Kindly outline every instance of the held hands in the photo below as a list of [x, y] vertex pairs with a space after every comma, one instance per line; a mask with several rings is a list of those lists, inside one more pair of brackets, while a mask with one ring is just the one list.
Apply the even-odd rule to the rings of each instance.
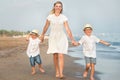
[[44, 40], [44, 35], [41, 35], [40, 38], [41, 42], [45, 41]]
[[79, 43], [73, 40], [72, 43], [73, 46], [76, 46], [81, 45]]

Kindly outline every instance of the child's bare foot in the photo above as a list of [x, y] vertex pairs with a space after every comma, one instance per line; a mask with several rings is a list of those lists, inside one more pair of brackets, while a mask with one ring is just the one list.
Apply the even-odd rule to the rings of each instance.
[[45, 72], [43, 68], [39, 68], [40, 72], [44, 73]]
[[89, 72], [85, 71], [83, 75], [84, 79], [85, 78], [87, 77], [87, 73]]
[[30, 74], [34, 75], [36, 73], [35, 68], [36, 67], [32, 67], [32, 73]]
[[33, 75], [37, 72], [34, 71], [33, 70], [31, 74]]

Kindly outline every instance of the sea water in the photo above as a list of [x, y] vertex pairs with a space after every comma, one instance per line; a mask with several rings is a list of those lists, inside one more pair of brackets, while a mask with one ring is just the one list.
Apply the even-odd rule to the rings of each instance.
[[[101, 33], [103, 34], [98, 34], [96, 35], [97, 37], [110, 43], [111, 44], [110, 46], [106, 46], [102, 44], [98, 43], [96, 44], [97, 48], [96, 52], [97, 56], [97, 63], [95, 67], [95, 76], [99, 78], [99, 80], [119, 80], [120, 78], [120, 74], [119, 76], [120, 70], [119, 71], [120, 65], [120, 33], [113, 33], [115, 34], [111, 33], [111, 34], [109, 33], [105, 34]], [[72, 47], [68, 49], [73, 51], [68, 53], [70, 54], [67, 55], [74, 57], [80, 58], [78, 61], [78, 59], [73, 62], [80, 64], [81, 67], [81, 64], [84, 68], [85, 67], [84, 54], [83, 56], [82, 50], [82, 46], [77, 46], [79, 47]], [[80, 72], [76, 72], [76, 77], [78, 77], [78, 78], [82, 76], [82, 73]], [[77, 41], [81, 38], [79, 37], [75, 37]]]

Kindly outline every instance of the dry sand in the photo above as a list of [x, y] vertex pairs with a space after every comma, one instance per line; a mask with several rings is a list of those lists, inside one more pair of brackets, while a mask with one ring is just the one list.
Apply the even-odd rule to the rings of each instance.
[[[48, 43], [47, 45], [47, 40], [44, 41], [40, 46], [42, 62], [44, 64], [42, 64], [46, 72], [44, 74], [40, 72], [39, 72], [37, 64], [36, 67], [36, 73], [35, 75], [31, 75], [31, 68], [29, 64], [29, 59], [26, 54], [27, 43], [25, 39], [26, 38], [18, 38], [4, 37], [6, 38], [0, 37], [0, 80], [60, 80], [57, 78], [55, 78], [55, 72], [53, 62], [53, 58], [52, 54], [46, 54]], [[75, 78], [75, 73], [79, 71], [82, 73], [83, 71], [83, 69], [79, 66], [73, 62], [75, 58], [73, 58], [69, 56], [65, 55], [65, 62], [64, 71], [65, 79], [63, 80], [84, 80], [76, 77]]]

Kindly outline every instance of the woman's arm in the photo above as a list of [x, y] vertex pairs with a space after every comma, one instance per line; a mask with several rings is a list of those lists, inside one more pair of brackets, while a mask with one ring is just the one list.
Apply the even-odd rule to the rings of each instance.
[[44, 35], [48, 29], [48, 28], [50, 24], [51, 23], [47, 20], [46, 19], [46, 23], [43, 29], [43, 31], [40, 37], [42, 42], [44, 41]]
[[74, 39], [72, 35], [72, 33], [70, 29], [67, 21], [65, 21], [64, 24], [66, 31], [68, 35], [72, 42], [73, 40], [74, 42]]
[[73, 45], [76, 45], [77, 44], [74, 39], [72, 33], [70, 29], [67, 21], [65, 21], [64, 24], [66, 31], [69, 37], [72, 42]]

